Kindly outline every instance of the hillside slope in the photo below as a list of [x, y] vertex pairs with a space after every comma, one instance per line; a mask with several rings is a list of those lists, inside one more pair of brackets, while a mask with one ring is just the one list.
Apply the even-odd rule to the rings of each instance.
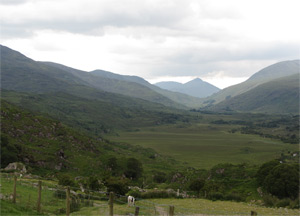
[[90, 87], [100, 90], [108, 92], [120, 94], [131, 97], [138, 98], [149, 101], [162, 104], [166, 106], [183, 109], [186, 108], [184, 105], [177, 103], [166, 97], [156, 92], [144, 85], [124, 79], [116, 79], [111, 76], [99, 76], [96, 74], [79, 70], [59, 64], [51, 62], [41, 62], [41, 63], [64, 71], [69, 73], [82, 80]]
[[[111, 173], [108, 163], [109, 158], [114, 157], [119, 165], [125, 162], [127, 157], [134, 157], [141, 161], [145, 167], [147, 171], [158, 169], [161, 170], [170, 169], [171, 165], [170, 158], [164, 158], [151, 149], [145, 149], [141, 147], [133, 146], [126, 144], [113, 143], [105, 141], [100, 138], [96, 139], [90, 137], [76, 130], [70, 128], [57, 121], [26, 111], [1, 99], [1, 167], [5, 167], [8, 163], [17, 161], [25, 163], [27, 167], [30, 167], [34, 173], [42, 175], [49, 174], [54, 174], [58, 172], [66, 173], [72, 173], [77, 176], [80, 175], [86, 176], [93, 175], [98, 175], [105, 172]], [[120, 167], [120, 175], [124, 167]]]
[[245, 82], [226, 88], [210, 97], [206, 98], [205, 101], [204, 105], [211, 104], [216, 104], [222, 101], [231, 97], [234, 97], [241, 94], [246, 92], [260, 85], [261, 84], [268, 82], [275, 79], [299, 73], [300, 64], [300, 60], [294, 60], [292, 61], [285, 61], [274, 64], [267, 67], [263, 69], [256, 73], [247, 80]]
[[246, 92], [236, 96], [228, 99], [212, 107], [213, 110], [223, 111], [226, 110], [245, 111], [250, 112], [278, 113], [292, 113], [299, 114], [299, 74], [295, 74], [293, 75], [273, 80], [262, 84]]
[[187, 107], [193, 108], [197, 108], [201, 106], [202, 102], [202, 100], [196, 97], [191, 96], [183, 93], [170, 91], [151, 84], [142, 78], [140, 77], [135, 76], [121, 75], [106, 71], [100, 70], [96, 70], [91, 72], [92, 73], [99, 76], [103, 77], [116, 79], [119, 80], [125, 80], [129, 82], [133, 82], [138, 83], [145, 86], [162, 95], [174, 101]]
[[154, 84], [157, 86], [161, 88], [176, 92], [178, 92], [189, 95], [194, 97], [203, 98], [210, 96], [215, 93], [219, 91], [220, 89], [211, 84], [201, 80], [202, 79], [197, 78], [195, 79], [183, 84], [175, 82], [161, 82]]

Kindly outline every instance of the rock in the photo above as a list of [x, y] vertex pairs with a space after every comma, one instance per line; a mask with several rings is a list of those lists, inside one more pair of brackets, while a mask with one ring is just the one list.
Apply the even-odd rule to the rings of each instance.
[[10, 170], [14, 170], [18, 171], [22, 173], [26, 173], [27, 172], [26, 168], [24, 164], [19, 162], [16, 162], [12, 163], [8, 164], [8, 165], [4, 170], [8, 171]]

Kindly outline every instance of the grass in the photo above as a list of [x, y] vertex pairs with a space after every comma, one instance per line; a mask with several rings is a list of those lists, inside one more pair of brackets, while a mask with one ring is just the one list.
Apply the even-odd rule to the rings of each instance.
[[282, 152], [294, 151], [298, 151], [298, 145], [293, 145], [284, 143], [278, 140], [260, 137], [256, 135], [243, 134], [237, 133], [229, 133], [230, 127], [231, 126], [202, 124], [184, 127], [179, 127], [175, 125], [146, 128], [139, 131], [124, 132], [120, 132], [118, 136], [110, 136], [109, 139], [120, 142], [124, 142], [148, 148], [152, 148], [163, 155], [171, 156], [177, 160], [183, 162], [187, 165], [197, 168], [210, 168], [215, 165], [221, 163], [234, 163], [232, 164], [242, 163], [259, 164], [279, 157]]
[[[127, 215], [134, 214], [136, 206], [140, 207], [139, 215], [167, 215], [170, 206], [173, 205], [175, 208], [175, 215], [250, 215], [250, 211], [256, 211], [260, 215], [299, 215], [299, 210], [280, 208], [269, 208], [261, 206], [257, 203], [249, 203], [225, 201], [213, 201], [202, 199], [189, 198], [183, 199], [167, 198], [169, 199], [137, 199], [135, 206], [128, 206], [126, 202], [126, 198], [120, 198], [116, 197], [114, 204], [114, 215]], [[58, 199], [53, 196], [53, 191], [43, 188], [42, 193], [42, 210], [41, 214], [36, 213], [37, 188], [31, 183], [36, 183], [38, 179], [18, 179], [17, 190], [17, 203], [13, 204], [10, 200], [1, 200], [1, 215], [64, 215], [65, 199]], [[71, 213], [71, 215], [108, 215], [109, 211], [108, 201], [100, 200], [93, 200], [93, 207], [83, 207], [79, 210]], [[13, 189], [13, 182], [11, 178], [7, 178], [3, 175], [1, 175], [1, 194], [6, 195], [11, 194]], [[43, 186], [47, 186], [53, 185], [53, 182], [43, 181]], [[27, 200], [29, 196], [31, 200]]]

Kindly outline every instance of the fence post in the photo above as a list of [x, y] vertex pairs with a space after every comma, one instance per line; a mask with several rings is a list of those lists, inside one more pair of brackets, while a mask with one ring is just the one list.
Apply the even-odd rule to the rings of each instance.
[[135, 216], [138, 216], [139, 214], [139, 207], [136, 207], [135, 210]]
[[16, 203], [16, 187], [17, 181], [17, 177], [15, 174], [14, 178], [14, 182], [13, 195], [13, 203]]
[[70, 188], [68, 185], [66, 192], [66, 215], [69, 216], [70, 212]]
[[174, 206], [169, 206], [169, 216], [174, 216]]
[[41, 188], [42, 183], [39, 179], [38, 184], [38, 193], [37, 208], [37, 212], [40, 213], [41, 209], [41, 192], [42, 186]]
[[109, 216], [113, 216], [113, 208], [114, 194], [113, 192], [110, 192], [109, 197]]

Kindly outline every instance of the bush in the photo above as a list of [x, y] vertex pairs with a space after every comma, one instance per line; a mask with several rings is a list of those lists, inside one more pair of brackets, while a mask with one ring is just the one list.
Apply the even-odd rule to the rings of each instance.
[[58, 180], [59, 180], [58, 184], [60, 185], [67, 186], [75, 186], [75, 183], [73, 179], [70, 175], [64, 174], [62, 174], [58, 176]]
[[105, 184], [108, 192], [113, 192], [117, 194], [118, 195], [124, 195], [129, 191], [128, 184], [128, 180], [126, 179], [119, 179], [114, 177], [110, 177], [112, 178], [107, 179]]
[[132, 190], [128, 192], [128, 195], [132, 196], [136, 198], [141, 198], [141, 192], [137, 190]]
[[263, 201], [265, 206], [269, 207], [273, 207], [276, 206], [277, 202], [278, 202], [278, 198], [274, 196], [273, 196], [270, 194], [265, 194], [263, 197]]
[[145, 199], [158, 198], [174, 198], [178, 195], [174, 192], [172, 192], [161, 190], [154, 190], [156, 191], [151, 191], [143, 193], [141, 193], [141, 198]]
[[244, 197], [242, 195], [235, 193], [229, 193], [231, 194], [226, 194], [224, 197], [225, 200], [233, 201], [242, 202], [240, 201], [245, 201]]
[[286, 198], [286, 199], [279, 200], [276, 204], [275, 206], [278, 208], [282, 207], [286, 207], [290, 205], [291, 200]]
[[263, 185], [266, 190], [270, 193], [280, 198], [296, 198], [298, 194], [299, 190], [299, 172], [296, 168], [296, 167], [289, 164], [279, 164], [271, 170], [265, 179]]
[[223, 194], [218, 192], [213, 192], [215, 193], [210, 193], [208, 196], [209, 199], [214, 201], [219, 200], [224, 200], [224, 198]]

